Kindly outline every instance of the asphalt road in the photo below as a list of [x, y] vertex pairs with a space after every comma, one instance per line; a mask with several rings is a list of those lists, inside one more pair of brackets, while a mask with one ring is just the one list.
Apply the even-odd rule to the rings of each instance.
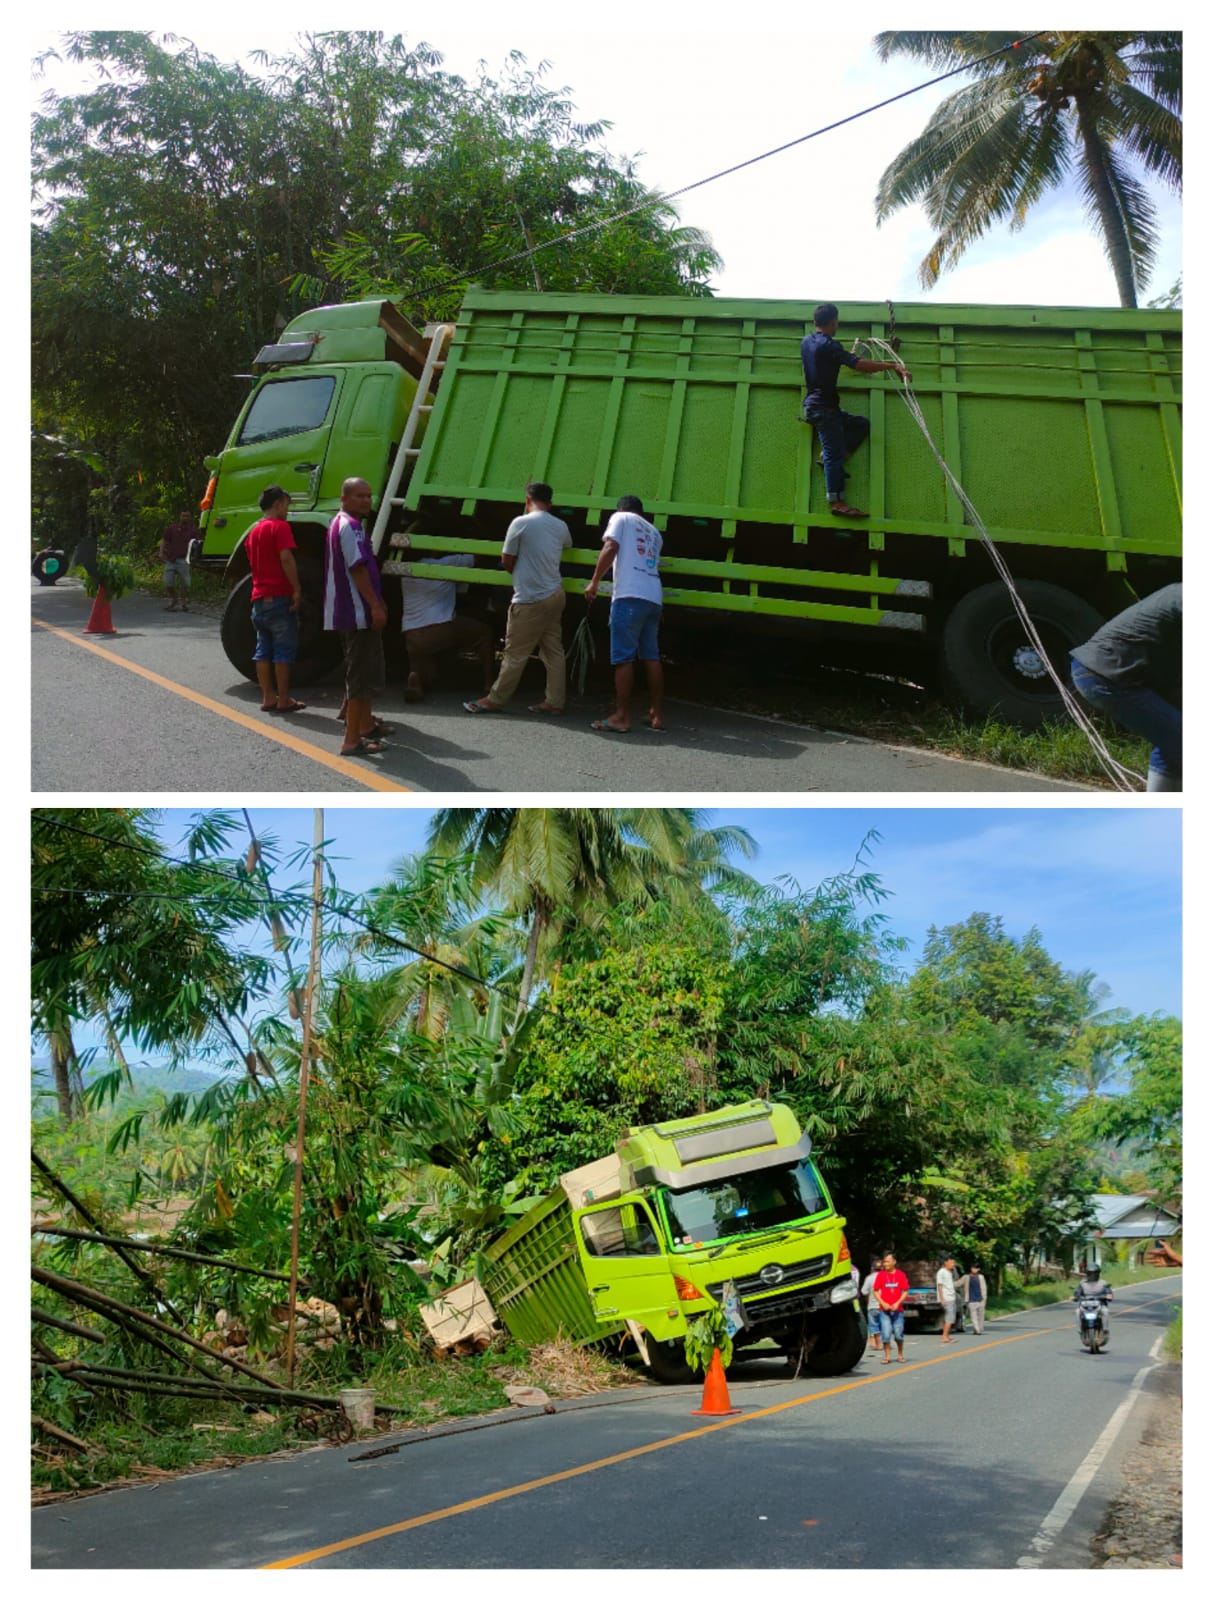
[[772, 1377], [769, 1363], [736, 1368], [728, 1384], [739, 1415], [716, 1420], [694, 1417], [699, 1389], [645, 1390], [570, 1409], [412, 1439], [397, 1454], [359, 1462], [368, 1445], [319, 1449], [292, 1459], [249, 1465], [40, 1508], [33, 1513], [33, 1566], [40, 1569], [317, 1567], [321, 1569], [486, 1568], [510, 1569], [1081, 1568], [1090, 1565], [1089, 1542], [1116, 1487], [1118, 1463], [1145, 1421], [1137, 1391], [1150, 1388], [1154, 1350], [1183, 1291], [1177, 1275], [1117, 1292], [1110, 1347], [1099, 1357], [1081, 1351], [1069, 1303], [993, 1321], [981, 1339], [966, 1334], [953, 1348], [926, 1334], [908, 1337], [905, 1367], [867, 1357], [843, 1379], [793, 1382]]
[[611, 708], [606, 700], [577, 705], [560, 721], [528, 715], [525, 708], [542, 691], [539, 679], [525, 681], [507, 714], [474, 718], [461, 709], [471, 689], [440, 686], [423, 705], [404, 705], [401, 681], [393, 682], [375, 710], [398, 726], [387, 753], [371, 760], [341, 759], [335, 713], [342, 695], [337, 676], [299, 692], [309, 709], [287, 719], [260, 713], [258, 689], [233, 671], [222, 652], [214, 613], [167, 614], [160, 599], [131, 594], [112, 607], [117, 636], [83, 636], [91, 604], [73, 579], [51, 587], [32, 586], [32, 790], [38, 794], [94, 792], [434, 792], [544, 792], [624, 791], [676, 793], [779, 792], [1090, 792], [1083, 786], [781, 722], [670, 700], [664, 736], [639, 728], [625, 737], [592, 731], [588, 723]]

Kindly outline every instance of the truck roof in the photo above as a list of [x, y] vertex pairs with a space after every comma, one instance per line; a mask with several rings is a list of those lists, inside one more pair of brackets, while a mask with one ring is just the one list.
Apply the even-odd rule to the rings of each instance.
[[763, 1100], [754, 1101], [695, 1116], [632, 1128], [617, 1146], [625, 1176], [624, 1188], [636, 1189], [659, 1183], [676, 1191], [712, 1181], [716, 1178], [802, 1159], [810, 1154], [811, 1142], [788, 1107]]

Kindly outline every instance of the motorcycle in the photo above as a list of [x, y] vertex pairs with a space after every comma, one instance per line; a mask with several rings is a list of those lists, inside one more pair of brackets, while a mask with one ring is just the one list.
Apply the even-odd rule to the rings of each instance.
[[1107, 1345], [1109, 1334], [1109, 1317], [1106, 1298], [1102, 1296], [1079, 1296], [1077, 1315], [1080, 1340], [1084, 1348], [1091, 1353], [1100, 1353]]

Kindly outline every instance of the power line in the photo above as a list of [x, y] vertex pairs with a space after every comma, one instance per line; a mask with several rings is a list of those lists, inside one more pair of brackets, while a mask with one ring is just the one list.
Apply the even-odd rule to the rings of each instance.
[[635, 205], [493, 262], [488, 262], [434, 285], [415, 280], [403, 291], [436, 294], [479, 276], [531, 258], [542, 251], [564, 244], [621, 220], [668, 203], [719, 179], [741, 171], [862, 118], [964, 72], [970, 72], [984, 62], [1044, 36], [1042, 30], [1011, 42], [937, 76], [771, 149], [676, 189], [652, 196]]

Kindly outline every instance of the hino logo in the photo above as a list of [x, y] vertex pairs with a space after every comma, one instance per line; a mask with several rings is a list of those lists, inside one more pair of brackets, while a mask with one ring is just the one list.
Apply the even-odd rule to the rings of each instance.
[[782, 1282], [784, 1277], [784, 1270], [779, 1264], [768, 1264], [761, 1269], [758, 1275], [764, 1285], [773, 1286]]

